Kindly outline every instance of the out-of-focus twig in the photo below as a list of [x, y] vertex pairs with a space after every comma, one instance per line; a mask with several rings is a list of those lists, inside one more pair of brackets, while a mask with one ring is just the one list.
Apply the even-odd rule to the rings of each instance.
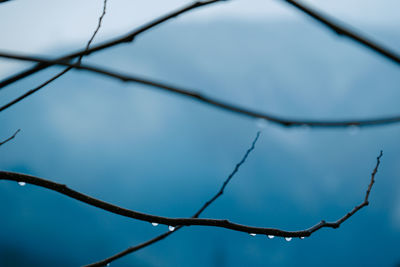
[[89, 49], [84, 49], [56, 59], [51, 61], [47, 63], [42, 63], [20, 73], [11, 76], [7, 78], [0, 82], [0, 90], [4, 87], [26, 77], [27, 77], [39, 71], [49, 67], [56, 64], [61, 61], [68, 61], [81, 56], [90, 54], [123, 43], [127, 43], [131, 42], [139, 35], [169, 20], [187, 12], [194, 9], [225, 0], [209, 0], [207, 1], [198, 1], [183, 7], [175, 11], [162, 16], [143, 25], [133, 31], [129, 33], [95, 46]]
[[[12, 106], [38, 91], [55, 80], [62, 76], [66, 73], [72, 69], [72, 68], [73, 67], [69, 66], [67, 68], [51, 78], [38, 86], [30, 90], [18, 97], [6, 104], [0, 107], [0, 112]], [[102, 21], [106, 13], [107, 1], [108, 0], [104, 0], [102, 14], [100, 15], [98, 23], [96, 28], [91, 37], [87, 43], [86, 47], [86, 51], [89, 48], [100, 28], [102, 23]], [[84, 55], [81, 55], [78, 60], [78, 64], [80, 63]]]
[[352, 29], [348, 26], [345, 26], [334, 19], [325, 14], [298, 1], [294, 0], [281, 0], [291, 5], [314, 19], [332, 30], [338, 35], [347, 37], [365, 47], [389, 60], [398, 65], [400, 65], [400, 55], [381, 44], [368, 38], [360, 33]]
[[16, 136], [20, 131], [20, 129], [18, 129], [14, 134], [5, 140], [1, 142], [0, 141], [0, 146], [1, 146], [8, 142], [16, 137]]
[[[202, 94], [194, 90], [187, 89], [164, 83], [131, 75], [128, 75], [98, 67], [96, 67], [84, 64], [74, 64], [66, 62], [60, 62], [56, 64], [93, 72], [126, 82], [131, 82], [138, 83], [160, 89], [168, 92], [185, 96], [197, 101], [225, 110], [250, 117], [262, 119], [272, 122], [281, 126], [291, 127], [305, 126], [323, 128], [339, 128], [351, 126], [365, 127], [368, 126], [376, 126], [392, 124], [400, 122], [400, 117], [399, 115], [388, 117], [361, 119], [335, 120], [321, 120], [299, 119], [287, 118], [269, 114], [242, 107], [238, 105], [228, 103], [221, 100], [215, 99]], [[5, 57], [19, 60], [41, 62], [45, 63], [51, 61], [37, 57], [16, 55], [18, 54], [4, 53], [0, 53], [0, 57]], [[0, 112], [10, 106], [10, 103], [0, 107]]]

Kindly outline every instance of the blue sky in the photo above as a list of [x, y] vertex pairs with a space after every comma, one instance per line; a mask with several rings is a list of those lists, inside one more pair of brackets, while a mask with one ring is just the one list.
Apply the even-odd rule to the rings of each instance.
[[[249, 146], [260, 126], [257, 121], [199, 104], [188, 99], [134, 84], [124, 84], [84, 72], [71, 72], [37, 94], [0, 114], [0, 136], [7, 137], [17, 128], [23, 129], [17, 138], [0, 149], [0, 165], [2, 169], [27, 173], [64, 183], [77, 190], [128, 208], [171, 217], [189, 216], [216, 191]], [[319, 266], [395, 266], [400, 260], [398, 252], [400, 234], [399, 125], [361, 129], [286, 129], [267, 123], [254, 151], [222, 196], [203, 216], [213, 218], [226, 218], [239, 223], [296, 230], [307, 228], [322, 219], [336, 220], [362, 201], [379, 150], [384, 149], [384, 156], [371, 197], [371, 204], [336, 230], [322, 230], [306, 240], [286, 241], [203, 227], [190, 227], [149, 248], [115, 262], [112, 266]], [[400, 68], [345, 39], [341, 39], [278, 1], [233, 1], [185, 15], [142, 36], [136, 42], [96, 54], [84, 61], [194, 89], [211, 96], [266, 112], [299, 118], [360, 118], [398, 114]], [[5, 215], [0, 222], [0, 263], [16, 266], [76, 266], [95, 261], [152, 237], [166, 228], [115, 216], [39, 188], [2, 181], [0, 187], [0, 208]], [[35, 3], [16, 1], [0, 5], [0, 17], [3, 21], [1, 49], [54, 56], [83, 47], [96, 24], [102, 1], [85, 3], [43, 1]], [[393, 48], [399, 47], [400, 39], [397, 34], [396, 1], [309, 1], [314, 5], [355, 26]], [[186, 1], [159, 2], [111, 1], [99, 40], [124, 32], [143, 21], [180, 5]], [[2, 103], [47, 79], [59, 69], [51, 68], [0, 91]], [[27, 65], [2, 60], [0, 66], [2, 77]]]

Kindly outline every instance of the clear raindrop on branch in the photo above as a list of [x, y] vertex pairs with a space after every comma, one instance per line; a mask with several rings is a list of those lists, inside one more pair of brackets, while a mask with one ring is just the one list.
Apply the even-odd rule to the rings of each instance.
[[285, 237], [285, 239], [288, 243], [289, 242], [292, 240], [292, 237]]
[[261, 118], [257, 118], [256, 120], [256, 124], [259, 129], [261, 129], [261, 130], [266, 128], [268, 124], [268, 121], [265, 119]]
[[174, 231], [175, 229], [175, 227], [174, 226], [170, 226], [168, 227], [169, 231]]
[[308, 131], [312, 128], [310, 126], [306, 124], [302, 124], [300, 127], [301, 130], [306, 131]]
[[154, 226], [158, 226], [159, 224], [155, 222], [150, 223]]
[[269, 240], [270, 239], [272, 239], [276, 236], [272, 235], [268, 235]]
[[19, 182], [17, 183], [21, 186], [25, 186], [27, 184], [24, 182]]
[[256, 234], [254, 233], [250, 233], [251, 236], [256, 236]]
[[356, 135], [360, 132], [360, 127], [356, 125], [351, 125], [349, 126], [348, 127], [348, 131], [351, 136], [355, 136]]

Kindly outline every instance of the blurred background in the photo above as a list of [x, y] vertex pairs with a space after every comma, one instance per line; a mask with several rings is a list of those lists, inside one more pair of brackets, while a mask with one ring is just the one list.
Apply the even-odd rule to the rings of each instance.
[[[288, 242], [281, 238], [269, 239], [228, 230], [205, 227], [185, 228], [156, 244], [114, 262], [110, 266], [397, 266], [400, 262], [400, 125], [365, 128], [334, 129], [284, 128], [220, 110], [191, 100], [137, 84], [126, 84], [90, 73], [71, 71], [39, 92], [0, 114], [0, 140], [7, 139], [17, 128], [22, 130], [15, 139], [0, 148], [0, 169], [30, 174], [66, 184], [73, 189], [118, 205], [143, 212], [172, 217], [189, 217], [216, 192], [250, 145], [258, 130], [263, 131], [254, 151], [228, 186], [224, 194], [201, 217], [228, 219], [241, 224], [296, 230], [308, 228], [321, 220], [336, 220], [362, 201], [380, 150], [385, 151], [368, 206], [337, 229], [322, 229], [304, 240], [296, 239]], [[222, 100], [261, 111], [292, 118], [327, 119], [369, 118], [399, 114], [400, 85], [400, 68], [392, 63], [345, 38], [340, 38], [282, 1], [234, 0], [195, 10], [141, 35], [133, 43], [120, 45], [92, 55], [82, 61], [192, 89]], [[30, 185], [22, 187], [11, 181], [0, 181], [0, 266], [79, 266], [99, 260], [160, 234], [168, 228], [114, 215], [65, 197], [57, 193]], [[0, 50], [54, 57], [84, 48], [95, 28], [104, 1], [39, 1], [10, 1], [0, 5]], [[353, 26], [370, 37], [395, 50], [400, 47], [398, 1], [331, 0], [327, 1], [304, 1]], [[95, 43], [120, 35], [154, 18], [191, 2], [182, 0], [160, 1], [108, 0], [106, 16]], [[62, 68], [53, 67], [5, 88], [0, 93], [1, 105], [57, 74]], [[0, 59], [0, 80], [33, 64]]]

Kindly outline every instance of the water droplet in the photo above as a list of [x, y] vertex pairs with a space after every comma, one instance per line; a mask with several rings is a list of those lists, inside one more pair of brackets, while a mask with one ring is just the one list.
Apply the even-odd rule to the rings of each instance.
[[360, 127], [356, 125], [350, 125], [348, 128], [349, 134], [352, 136], [357, 135], [360, 131]]
[[21, 186], [25, 186], [27, 184], [24, 182], [19, 182], [17, 183]]
[[292, 237], [285, 237], [285, 239], [288, 243], [289, 242], [292, 240]]
[[106, 266], [110, 266], [110, 262], [109, 264], [108, 262]]
[[174, 231], [175, 229], [175, 227], [174, 226], [170, 226], [168, 227], [169, 231]]
[[154, 226], [158, 226], [159, 224], [154, 222], [150, 223]]
[[254, 233], [250, 233], [251, 236], [256, 236], [256, 234]]
[[302, 238], [302, 240], [306, 238], [304, 237], [300, 237], [301, 240]]
[[306, 124], [303, 124], [300, 126], [301, 130], [305, 131], [309, 131], [311, 127], [310, 126]]
[[268, 235], [269, 240], [270, 239], [272, 239], [276, 236], [272, 235]]
[[257, 120], [256, 118], [256, 124], [259, 129], [265, 129], [267, 127], [268, 123], [268, 121], [262, 118], [258, 118]]

